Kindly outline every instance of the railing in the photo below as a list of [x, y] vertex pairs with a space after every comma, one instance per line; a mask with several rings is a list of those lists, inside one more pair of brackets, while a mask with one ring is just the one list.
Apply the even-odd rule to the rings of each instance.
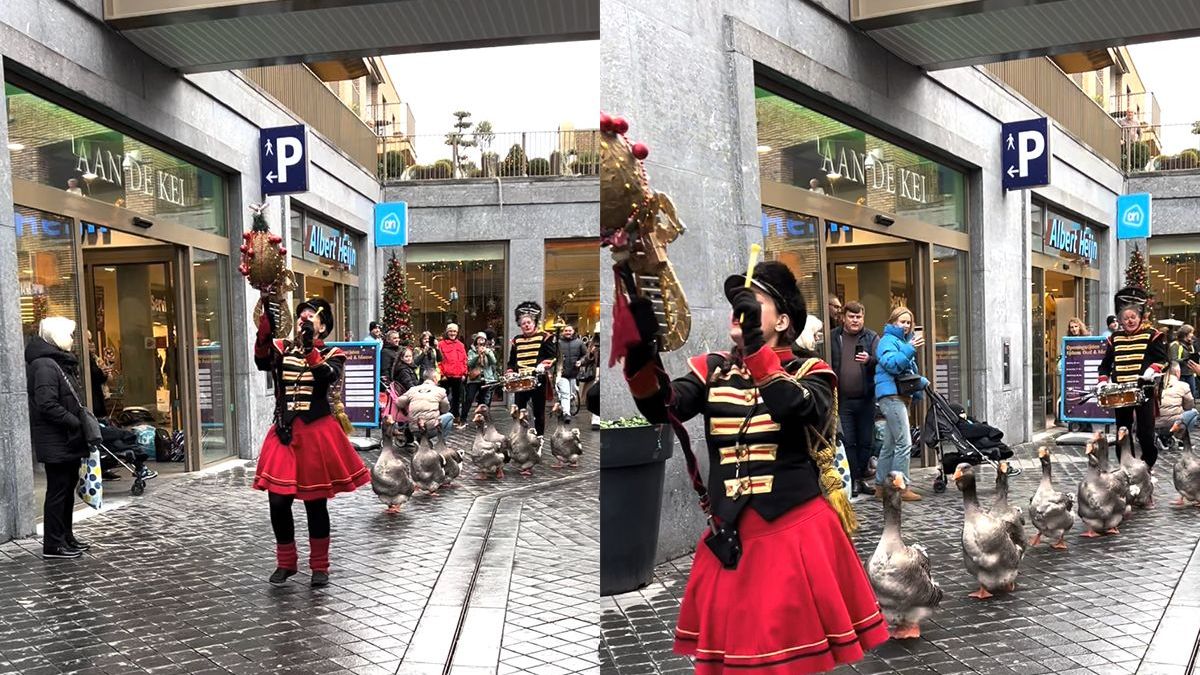
[[1067, 131], [1101, 155], [1119, 166], [1122, 162], [1122, 127], [1049, 58], [1036, 58], [988, 64], [983, 67], [1058, 122]]
[[415, 118], [408, 103], [400, 102], [389, 102], [391, 103], [369, 105], [367, 111], [367, 119], [372, 120], [376, 134], [381, 137], [400, 136], [412, 136], [416, 135]]
[[1161, 111], [1157, 100], [1152, 92], [1139, 92], [1110, 96], [1109, 115], [1127, 125], [1134, 123], [1142, 125], [1159, 126], [1161, 121]]
[[[511, 132], [477, 135], [468, 132], [457, 146], [447, 143], [447, 134], [379, 138], [379, 179], [386, 182], [437, 179], [456, 179], [537, 176], [599, 176], [599, 131], [595, 129], [534, 132]], [[405, 142], [414, 147], [423, 163], [408, 165], [399, 149]]]
[[[1125, 128], [1125, 138], [1122, 145], [1122, 168], [1129, 174], [1157, 171], [1165, 172], [1194, 171], [1200, 168], [1200, 123], [1134, 126]], [[1165, 148], [1160, 152], [1159, 147]]]
[[315, 75], [303, 64], [295, 64], [245, 69], [241, 71], [245, 77], [255, 83], [325, 137], [368, 171], [377, 165], [377, 135]]

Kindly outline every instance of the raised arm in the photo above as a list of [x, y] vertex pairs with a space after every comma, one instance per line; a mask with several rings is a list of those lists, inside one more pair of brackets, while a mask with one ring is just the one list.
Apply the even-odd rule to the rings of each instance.
[[264, 311], [258, 321], [256, 339], [254, 349], [254, 359], [257, 369], [261, 371], [273, 371], [281, 354], [276, 342], [272, 338], [273, 332], [268, 312]]

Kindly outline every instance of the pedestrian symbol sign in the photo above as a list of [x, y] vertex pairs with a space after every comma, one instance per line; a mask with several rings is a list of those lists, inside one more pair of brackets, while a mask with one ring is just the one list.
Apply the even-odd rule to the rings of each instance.
[[1002, 124], [1002, 182], [1005, 190], [1020, 189], [1050, 185], [1050, 149], [1047, 118], [1043, 117], [1034, 119]]
[[264, 129], [260, 131], [260, 183], [262, 195], [286, 194], [308, 191], [308, 163], [306, 126], [302, 124]]
[[1151, 235], [1151, 196], [1149, 192], [1118, 196], [1117, 207], [1117, 240], [1149, 238]]

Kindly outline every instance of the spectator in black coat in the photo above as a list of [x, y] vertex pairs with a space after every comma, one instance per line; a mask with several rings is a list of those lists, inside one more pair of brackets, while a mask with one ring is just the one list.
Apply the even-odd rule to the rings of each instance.
[[44, 464], [47, 482], [44, 510], [43, 558], [78, 558], [89, 545], [73, 536], [72, 519], [74, 496], [81, 460], [90, 453], [83, 432], [78, 359], [72, 351], [75, 322], [63, 317], [47, 317], [40, 322], [38, 335], [32, 337], [26, 347], [27, 382], [30, 410], [31, 439], [38, 461]]
[[380, 353], [380, 391], [384, 390], [391, 380], [391, 374], [400, 351], [400, 337], [398, 331], [388, 331]]

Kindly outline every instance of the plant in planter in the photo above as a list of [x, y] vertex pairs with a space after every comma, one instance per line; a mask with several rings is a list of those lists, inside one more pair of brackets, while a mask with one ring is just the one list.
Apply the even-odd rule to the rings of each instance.
[[672, 455], [674, 443], [672, 428], [667, 424], [652, 424], [642, 416], [600, 421], [601, 433], [601, 595], [609, 595], [631, 591], [646, 585], [652, 577], [657, 547], [666, 461]]

